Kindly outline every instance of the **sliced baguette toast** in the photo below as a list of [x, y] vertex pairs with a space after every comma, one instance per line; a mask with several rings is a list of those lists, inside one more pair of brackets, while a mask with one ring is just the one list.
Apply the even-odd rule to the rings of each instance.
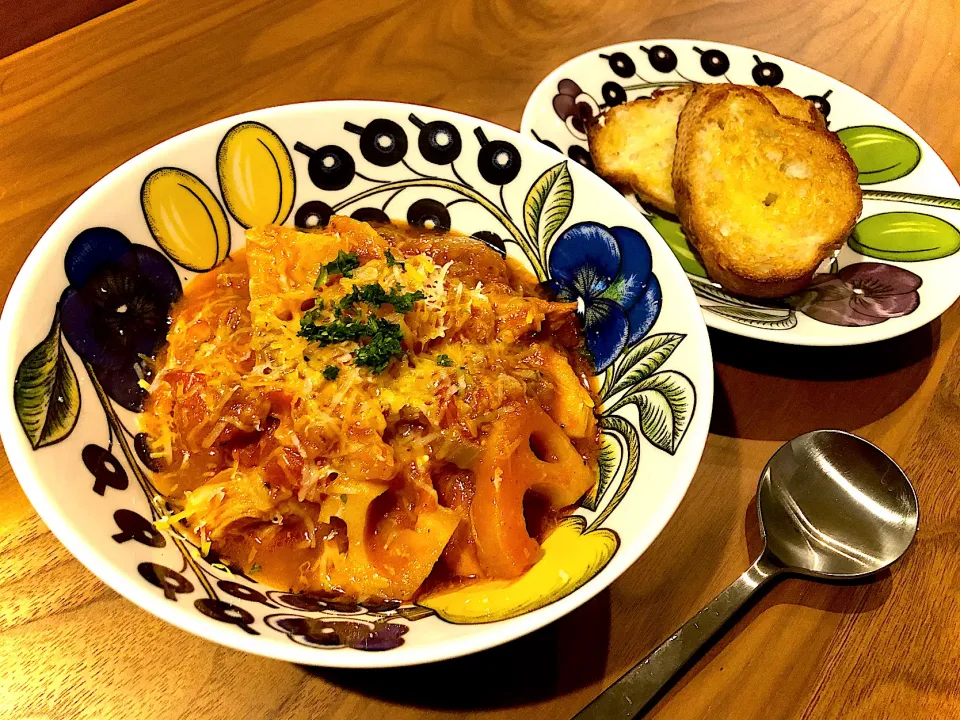
[[694, 88], [687, 85], [673, 89], [655, 92], [651, 98], [642, 98], [612, 107], [587, 127], [588, 143], [596, 171], [602, 177], [619, 188], [633, 191], [644, 201], [668, 212], [674, 213], [674, 195], [672, 187], [672, 171], [678, 119]]
[[[587, 126], [589, 148], [597, 173], [617, 187], [636, 193], [641, 200], [669, 213], [676, 214], [674, 193], [672, 186], [672, 173], [678, 121], [681, 113], [694, 91], [695, 85], [686, 85], [673, 89], [655, 91], [651, 98], [640, 98], [611, 108]], [[825, 128], [825, 119], [812, 103], [783, 88], [775, 87], [758, 87], [759, 91], [775, 105], [780, 113]]]
[[673, 176], [677, 213], [689, 240], [698, 251], [711, 278], [731, 292], [756, 297], [783, 297], [807, 285], [820, 263], [842, 245], [860, 214], [862, 203], [856, 167], [838, 137], [821, 126], [781, 115], [768, 97], [752, 88], [729, 85], [700, 85], [684, 108], [679, 121]]

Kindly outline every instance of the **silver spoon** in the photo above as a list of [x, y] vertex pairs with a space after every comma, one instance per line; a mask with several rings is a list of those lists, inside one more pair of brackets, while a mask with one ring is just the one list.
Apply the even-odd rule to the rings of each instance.
[[895, 462], [874, 445], [849, 433], [835, 430], [820, 430], [801, 435], [782, 446], [769, 461], [760, 478], [757, 499], [760, 528], [765, 542], [764, 550], [753, 565], [688, 622], [575, 716], [575, 720], [633, 718], [645, 710], [672, 679], [763, 584], [784, 572], [825, 580], [858, 579], [887, 567], [901, 557], [914, 538], [918, 523], [918, 501], [911, 483]]

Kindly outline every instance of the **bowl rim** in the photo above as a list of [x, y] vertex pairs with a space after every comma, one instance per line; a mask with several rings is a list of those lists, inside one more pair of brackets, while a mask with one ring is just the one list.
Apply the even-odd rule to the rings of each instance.
[[[686, 495], [703, 454], [711, 418], [714, 382], [710, 339], [695, 297], [678, 262], [663, 239], [654, 230], [649, 242], [662, 244], [662, 254], [667, 260], [675, 297], [686, 297], [691, 322], [684, 330], [698, 350], [688, 360], [699, 400], [687, 429], [671, 489], [638, 536], [624, 544], [600, 573], [562, 599], [514, 618], [486, 624], [487, 631], [458, 637], [454, 629], [450, 639], [420, 647], [408, 643], [389, 652], [368, 652], [343, 648], [336, 652], [292, 643], [266, 642], [200, 615], [191, 605], [169, 602], [128, 571], [124, 571], [102, 556], [85, 534], [76, 530], [61, 511], [31, 467], [29, 444], [23, 439], [12, 400], [12, 388], [18, 360], [10, 342], [0, 353], [0, 374], [9, 389], [0, 407], [0, 435], [10, 464], [23, 491], [46, 526], [78, 561], [116, 592], [149, 613], [182, 630], [227, 647], [270, 658], [314, 666], [345, 668], [380, 668], [416, 665], [451, 659], [486, 650], [534, 632], [590, 601], [632, 566], [660, 534]], [[268, 121], [281, 115], [325, 113], [327, 109], [381, 109], [387, 114], [429, 111], [431, 116], [480, 124], [537, 153], [561, 155], [519, 132], [471, 115], [418, 104], [371, 100], [324, 100], [254, 109], [208, 122], [168, 138], [122, 163], [88, 188], [55, 219], [29, 253], [12, 284], [0, 316], [0, 337], [13, 337], [17, 332], [31, 289], [51, 262], [62, 263], [58, 240], [64, 226], [88, 212], [116, 187], [129, 181], [124, 172], [132, 165], [163, 157], [164, 153], [187, 138], [202, 135], [248, 120]], [[611, 201], [629, 204], [618, 192], [583, 167], [573, 170], [601, 193], [609, 192]]]

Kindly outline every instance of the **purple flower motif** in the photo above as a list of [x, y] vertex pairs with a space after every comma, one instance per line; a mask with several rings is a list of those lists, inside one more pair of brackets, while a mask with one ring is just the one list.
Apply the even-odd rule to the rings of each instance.
[[288, 616], [277, 618], [269, 618], [268, 623], [287, 635], [295, 642], [305, 645], [332, 649], [346, 647], [368, 651], [380, 651], [392, 649], [403, 644], [403, 637], [410, 628], [405, 624], [382, 621], [372, 622], [340, 619]]
[[882, 263], [865, 262], [848, 265], [835, 274], [824, 274], [816, 276], [810, 286], [788, 299], [788, 303], [796, 310], [818, 321], [833, 325], [853, 327], [874, 325], [885, 321], [890, 318], [904, 316], [913, 312], [920, 304], [918, 290], [922, 281], [918, 275], [899, 267]]
[[592, 97], [582, 91], [580, 87], [574, 80], [564, 79], [558, 83], [558, 92], [553, 99], [553, 107], [558, 117], [566, 124], [581, 135], [586, 132], [584, 123], [598, 115], [599, 109]]
[[183, 294], [180, 279], [170, 261], [155, 249], [133, 244], [118, 230], [100, 227], [84, 230], [71, 242], [64, 259], [65, 271], [70, 284], [61, 297], [61, 313], [64, 335], [71, 346], [83, 360], [91, 366], [107, 394], [122, 407], [135, 412], [141, 412], [146, 393], [138, 383], [146, 374], [142, 358], [153, 356], [165, 340], [171, 304]]
[[659, 314], [662, 302], [661, 288], [652, 270], [652, 257], [646, 241], [640, 233], [630, 228], [620, 226], [611, 228], [592, 222], [582, 222], [567, 229], [557, 239], [550, 250], [549, 261], [550, 280], [546, 284], [562, 301], [579, 303], [586, 344], [593, 356], [596, 372], [603, 372], [627, 346], [636, 343], [649, 332]]

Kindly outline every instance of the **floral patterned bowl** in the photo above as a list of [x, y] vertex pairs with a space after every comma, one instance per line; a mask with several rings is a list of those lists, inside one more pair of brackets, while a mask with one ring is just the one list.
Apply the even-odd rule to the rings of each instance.
[[692, 83], [724, 82], [783, 87], [805, 97], [818, 107], [857, 163], [864, 200], [864, 213], [844, 247], [821, 267], [816, 280], [808, 288], [785, 300], [752, 302], [729, 295], [717, 283], [711, 283], [676, 220], [645, 209], [633, 195], [628, 198], [665, 238], [684, 268], [709, 326], [736, 334], [788, 344], [832, 346], [867, 343], [901, 335], [935, 319], [958, 299], [960, 287], [954, 280], [960, 269], [960, 186], [943, 161], [910, 127], [872, 99], [835, 79], [794, 62], [746, 48], [707, 41], [654, 39], [620, 44], [591, 51], [565, 62], [539, 84], [526, 104], [520, 131], [592, 169], [582, 117], [662, 89]]
[[[623, 198], [590, 172], [530, 139], [483, 121], [426, 107], [373, 102], [327, 102], [273, 108], [221, 120], [171, 139], [129, 161], [92, 187], [53, 224], [25, 263], [10, 293], [0, 324], [6, 342], [0, 356], [4, 388], [0, 432], [9, 460], [34, 506], [59, 539], [100, 578], [138, 605], [181, 628], [231, 647], [306, 664], [352, 667], [407, 665], [457, 656], [502, 643], [547, 624], [594, 596], [631, 565], [656, 537], [683, 497], [700, 458], [709, 422], [712, 391], [711, 356], [705, 326], [684, 272], [655, 230]], [[411, 605], [392, 603], [353, 605], [271, 589], [199, 552], [175, 529], [153, 523], [169, 510], [151, 482], [151, 461], [136, 425], [150, 379], [144, 361], [163, 343], [168, 309], [193, 275], [214, 267], [244, 243], [244, 228], [270, 222], [312, 227], [326, 222], [332, 212], [367, 218], [397, 217], [419, 225], [461, 230], [522, 261], [565, 297], [580, 299], [586, 337], [601, 376], [603, 451], [598, 487], [547, 540], [543, 559], [518, 582], [483, 584]]]

